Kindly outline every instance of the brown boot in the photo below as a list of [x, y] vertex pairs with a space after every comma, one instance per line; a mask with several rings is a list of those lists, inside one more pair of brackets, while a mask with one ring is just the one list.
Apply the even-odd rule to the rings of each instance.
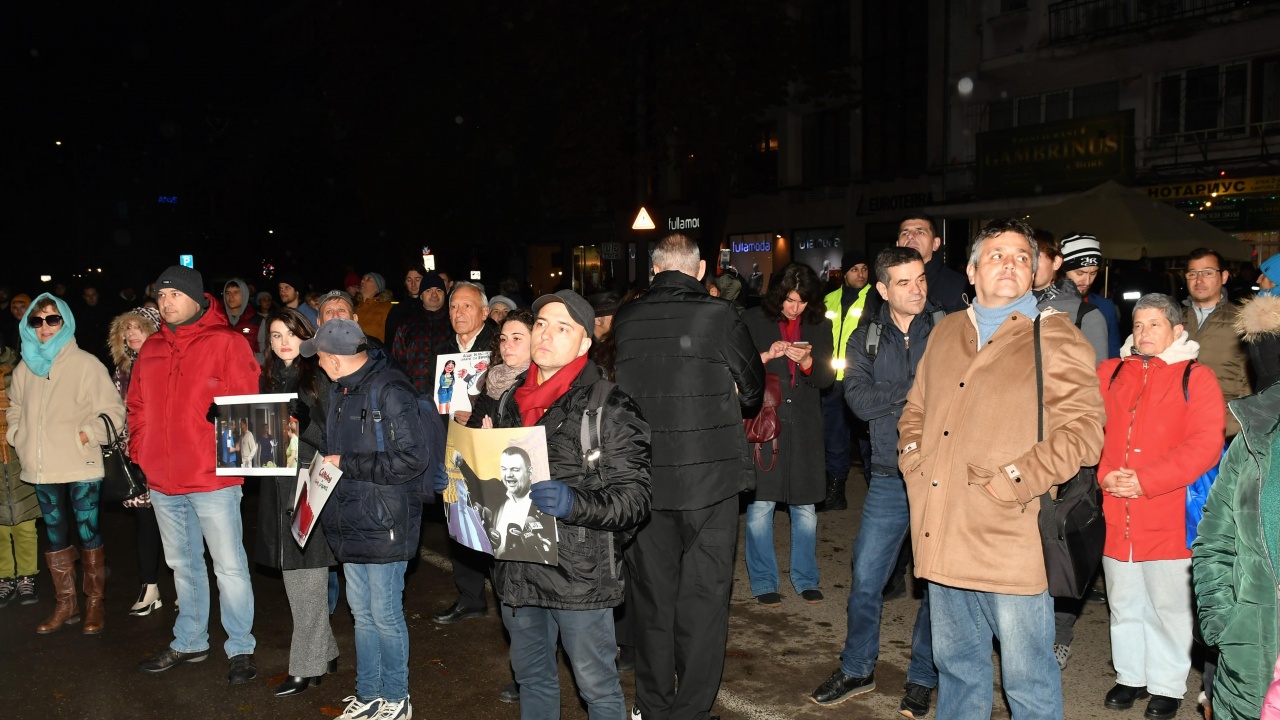
[[83, 589], [87, 597], [85, 607], [83, 634], [96, 634], [101, 632], [105, 623], [104, 600], [105, 576], [105, 552], [102, 546], [95, 549], [82, 551]]
[[75, 584], [75, 563], [79, 556], [77, 549], [73, 546], [59, 551], [45, 553], [46, 561], [55, 591], [56, 603], [53, 612], [37, 629], [38, 634], [46, 634], [59, 630], [65, 624], [74, 624], [80, 621]]

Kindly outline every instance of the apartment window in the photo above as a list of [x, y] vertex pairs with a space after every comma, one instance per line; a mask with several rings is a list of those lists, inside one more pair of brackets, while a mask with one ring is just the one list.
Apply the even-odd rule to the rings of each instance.
[[1069, 90], [1022, 97], [1016, 101], [1004, 100], [991, 103], [987, 106], [987, 130], [999, 130], [1015, 127], [1023, 127], [1038, 124], [1115, 112], [1119, 109], [1119, 84], [1116, 80], [1076, 88]]
[[[1156, 135], [1171, 136], [1181, 133], [1192, 133], [1197, 140], [1243, 133], [1248, 123], [1249, 63], [1235, 63], [1226, 65], [1195, 68], [1165, 76], [1159, 80], [1156, 93]], [[1268, 61], [1257, 61], [1254, 68], [1265, 76]], [[1255, 87], [1262, 88], [1255, 79]]]
[[810, 185], [821, 184], [846, 179], [850, 176], [851, 158], [851, 138], [850, 113], [848, 108], [838, 108], [809, 114], [804, 117], [802, 131], [804, 182]]
[[803, 11], [809, 39], [808, 48], [813, 54], [819, 66], [826, 69], [844, 68], [852, 64], [851, 29], [851, 12], [852, 4], [850, 0], [823, 0], [806, 6]]
[[1256, 122], [1267, 123], [1263, 128], [1269, 131], [1280, 129], [1280, 56], [1256, 61], [1254, 67], [1253, 98], [1253, 116]]

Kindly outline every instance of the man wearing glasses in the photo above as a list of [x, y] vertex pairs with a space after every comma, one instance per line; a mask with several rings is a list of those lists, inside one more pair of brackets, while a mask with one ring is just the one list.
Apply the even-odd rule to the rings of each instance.
[[[1239, 311], [1238, 306], [1229, 301], [1223, 286], [1230, 279], [1222, 258], [1213, 250], [1199, 248], [1191, 252], [1185, 277], [1190, 297], [1184, 301], [1184, 324], [1191, 339], [1200, 344], [1199, 361], [1214, 371], [1226, 401], [1250, 395], [1252, 391], [1248, 374], [1248, 355], [1234, 327]], [[1241, 428], [1232, 413], [1227, 412], [1226, 438], [1231, 439]]]
[[928, 287], [928, 299], [940, 303], [948, 313], [965, 309], [967, 305], [965, 291], [968, 284], [963, 275], [943, 264], [941, 255], [934, 255], [941, 248], [942, 238], [938, 235], [936, 221], [929, 214], [917, 213], [904, 218], [900, 223], [897, 247], [910, 247], [917, 250], [924, 260]]

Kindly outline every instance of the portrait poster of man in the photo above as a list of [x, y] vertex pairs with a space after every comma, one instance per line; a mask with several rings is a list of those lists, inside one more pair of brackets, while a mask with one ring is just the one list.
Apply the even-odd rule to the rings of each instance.
[[472, 407], [470, 395], [478, 394], [477, 383], [479, 379], [487, 369], [490, 361], [490, 352], [479, 352], [457, 353], [438, 356], [434, 378], [434, 398], [439, 414], [451, 416], [457, 411], [470, 411]]
[[288, 453], [292, 437], [297, 434], [296, 425], [291, 423], [288, 407], [289, 402], [298, 396], [294, 393], [223, 396], [213, 398], [218, 413], [214, 423], [216, 472], [220, 476], [295, 476], [298, 472], [296, 453]]
[[502, 560], [558, 564], [555, 518], [542, 513], [532, 502], [529, 492], [532, 484], [550, 478], [544, 427], [489, 429], [473, 429], [451, 422], [445, 456], [450, 483], [445, 493], [449, 532], [458, 542]]

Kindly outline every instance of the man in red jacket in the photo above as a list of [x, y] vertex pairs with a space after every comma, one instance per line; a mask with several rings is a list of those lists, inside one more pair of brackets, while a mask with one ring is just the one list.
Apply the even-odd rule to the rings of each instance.
[[189, 267], [173, 266], [162, 272], [157, 283], [159, 309], [164, 321], [160, 331], [149, 337], [139, 352], [127, 401], [130, 454], [146, 474], [168, 564], [174, 573], [179, 612], [174, 627], [175, 640], [158, 655], [139, 664], [142, 671], [156, 674], [183, 663], [201, 662], [208, 656], [209, 587], [203, 554], [206, 543], [214, 562], [219, 587], [220, 617], [228, 638], [224, 646], [230, 661], [228, 680], [233, 685], [255, 679], [253, 623], [254, 606], [240, 512], [243, 478], [216, 475], [215, 429], [207, 416], [215, 396], [252, 394], [258, 391], [259, 368], [248, 346], [230, 326], [219, 304], [203, 292], [202, 275]]

